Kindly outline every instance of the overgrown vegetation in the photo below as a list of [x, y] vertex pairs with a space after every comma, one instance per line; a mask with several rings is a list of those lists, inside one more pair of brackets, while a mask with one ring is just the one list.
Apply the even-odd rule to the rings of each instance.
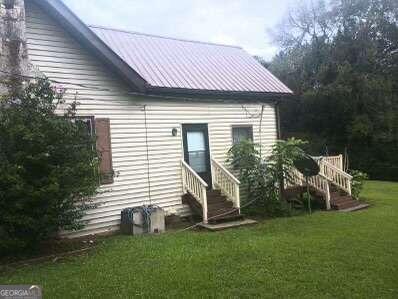
[[56, 107], [63, 102], [63, 93], [54, 89], [48, 80], [39, 78], [36, 82], [32, 82], [16, 94], [7, 96], [1, 99], [0, 108], [0, 252], [5, 253], [10, 252], [14, 254], [21, 250], [35, 247], [42, 241], [56, 235], [59, 230], [72, 230], [81, 228], [84, 224], [81, 219], [85, 211], [94, 206], [90, 198], [96, 194], [99, 180], [98, 167], [98, 157], [95, 145], [95, 137], [89, 136], [87, 124], [75, 116], [76, 103], [69, 107], [66, 114], [62, 116], [55, 114]]
[[295, 160], [306, 154], [301, 148], [306, 142], [292, 138], [285, 141], [281, 140], [277, 141], [273, 147], [270, 155], [264, 159], [261, 155], [258, 149], [259, 145], [251, 142], [249, 139], [236, 144], [229, 150], [227, 162], [231, 165], [233, 169], [239, 173], [239, 178], [242, 184], [246, 189], [248, 200], [253, 201], [253, 206], [255, 210], [268, 215], [275, 216], [290, 215], [291, 211], [290, 207], [282, 197], [283, 185], [286, 180], [291, 182], [291, 178], [288, 170], [292, 168]]
[[368, 181], [361, 196], [372, 204], [371, 208], [353, 213], [322, 212], [307, 216], [271, 219], [254, 226], [218, 232], [207, 232], [195, 233], [190, 231], [152, 236], [115, 236], [106, 240], [89, 254], [60, 261], [32, 265], [6, 271], [0, 268], [0, 281], [4, 284], [35, 283], [41, 286], [47, 298], [129, 298], [133, 297], [154, 298], [340, 298], [398, 298], [398, 290], [398, 183]]
[[371, 178], [398, 180], [398, 102], [398, 0], [359, 0], [347, 1], [339, 0], [331, 1], [317, 0], [298, 4], [275, 30], [275, 40], [282, 50], [270, 63], [270, 69], [293, 90], [296, 96], [295, 100], [281, 103], [281, 124], [284, 137], [294, 136], [311, 141], [311, 153], [348, 153], [351, 168], [368, 172]]
[[369, 178], [367, 174], [363, 172], [356, 170], [352, 170], [351, 172], [350, 170], [350, 174], [353, 178], [352, 179], [351, 188], [352, 196], [356, 198], [359, 198], [359, 196], [363, 188], [364, 184], [365, 181]]

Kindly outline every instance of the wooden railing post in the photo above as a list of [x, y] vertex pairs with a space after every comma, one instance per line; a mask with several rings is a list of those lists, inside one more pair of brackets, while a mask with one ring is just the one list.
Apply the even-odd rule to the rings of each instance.
[[185, 170], [184, 166], [181, 160], [181, 167], [182, 183], [182, 190], [183, 194], [185, 194], [187, 190], [186, 189], [186, 180], [185, 175], [186, 177]]
[[183, 160], [181, 160], [182, 176], [183, 192], [188, 192], [202, 205], [203, 221], [205, 223], [207, 223], [207, 217], [208, 219], [207, 210], [208, 212], [207, 203], [207, 190], [208, 184]]
[[343, 156], [341, 153], [339, 156], [339, 166], [341, 170], [345, 170], [343, 168]]
[[235, 187], [236, 196], [235, 203], [235, 208], [239, 209], [240, 211], [240, 188], [238, 184], [236, 184]]
[[202, 196], [203, 200], [202, 205], [203, 223], [206, 224], [208, 223], [208, 215], [207, 198], [207, 192], [206, 187], [202, 185]]
[[329, 183], [326, 179], [326, 189], [325, 194], [326, 192], [325, 196], [326, 206], [326, 210], [330, 210], [331, 209], [330, 196], [330, 192]]

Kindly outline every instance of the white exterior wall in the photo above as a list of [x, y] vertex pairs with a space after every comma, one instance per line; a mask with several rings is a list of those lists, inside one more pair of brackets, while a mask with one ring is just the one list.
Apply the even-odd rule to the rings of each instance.
[[[72, 236], [103, 232], [118, 228], [120, 212], [123, 208], [149, 203], [148, 190], [148, 171], [145, 137], [144, 104], [146, 107], [149, 155], [149, 168], [151, 203], [159, 205], [171, 213], [187, 214], [190, 210], [181, 203], [182, 188], [181, 179], [180, 161], [183, 157], [181, 130], [181, 123], [208, 123], [209, 144], [212, 157], [221, 162], [225, 161], [227, 151], [232, 145], [232, 125], [253, 125], [254, 142], [260, 142], [259, 119], [262, 104], [242, 104], [223, 102], [218, 103], [160, 100], [132, 96], [127, 94], [127, 88], [124, 83], [94, 56], [81, 46], [52, 19], [27, 1], [27, 26], [28, 52], [31, 63], [52, 80], [59, 81], [67, 90], [65, 97], [69, 102], [76, 97], [79, 103], [78, 114], [84, 116], [106, 117], [110, 119], [113, 162], [113, 168], [117, 174], [113, 184], [100, 187], [104, 192], [97, 196], [96, 201], [101, 204], [94, 210], [88, 211], [86, 218], [89, 222], [87, 227]], [[275, 141], [277, 134], [274, 108], [266, 104], [263, 116], [261, 142], [266, 152]], [[172, 137], [172, 128], [178, 128], [178, 136]]]

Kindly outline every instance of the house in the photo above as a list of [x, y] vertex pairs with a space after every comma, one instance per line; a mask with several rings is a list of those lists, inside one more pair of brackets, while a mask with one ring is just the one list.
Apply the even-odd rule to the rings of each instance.
[[65, 98], [68, 104], [75, 99], [79, 102], [78, 115], [84, 118], [96, 131], [98, 138], [98, 147], [102, 154], [101, 169], [103, 176], [100, 194], [96, 198], [99, 207], [86, 213], [85, 219], [89, 223], [83, 230], [67, 235], [74, 236], [105, 232], [118, 229], [120, 221], [120, 212], [123, 208], [145, 204], [154, 204], [164, 208], [166, 212], [187, 215], [192, 209], [181, 200], [186, 193], [198, 203], [205, 221], [219, 211], [210, 209], [209, 196], [220, 200], [221, 211], [233, 210], [239, 214], [239, 182], [226, 168], [225, 163], [227, 152], [234, 143], [244, 138], [250, 138], [262, 145], [264, 152], [268, 151], [278, 137], [278, 102], [292, 93], [287, 87], [240, 47], [163, 37], [102, 27], [85, 25], [61, 0], [24, 0], [26, 41], [29, 62], [33, 68], [66, 89]]

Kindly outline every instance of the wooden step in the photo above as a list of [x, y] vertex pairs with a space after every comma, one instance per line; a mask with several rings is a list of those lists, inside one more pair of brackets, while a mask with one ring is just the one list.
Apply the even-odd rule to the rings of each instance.
[[208, 190], [207, 193], [207, 197], [219, 196], [222, 195], [220, 190], [215, 189], [217, 190], [212, 189], [214, 190]]
[[[243, 218], [240, 214], [239, 210], [233, 207], [233, 203], [227, 200], [227, 197], [221, 194], [220, 190], [208, 190], [207, 193], [207, 210], [208, 208], [207, 216], [210, 222], [215, 223], [239, 220]], [[203, 210], [201, 205], [191, 194], [187, 193], [182, 196], [182, 201], [190, 206], [192, 210], [195, 214], [203, 217]]]
[[231, 208], [233, 207], [233, 203], [229, 201], [223, 201], [225, 202], [220, 202], [208, 203], [208, 210], [215, 210], [221, 208]]
[[235, 221], [242, 220], [244, 219], [244, 216], [238, 213], [235, 214], [227, 215], [220, 217], [209, 218], [208, 223], [212, 224], [219, 223], [223, 223]]
[[207, 202], [210, 203], [224, 202], [228, 201], [227, 198], [228, 197], [222, 196], [218, 196], [216, 197], [207, 197]]
[[218, 208], [220, 209], [208, 210], [208, 218], [212, 217], [216, 217], [220, 218], [224, 216], [234, 215], [239, 214], [239, 211], [237, 209], [233, 208]]

